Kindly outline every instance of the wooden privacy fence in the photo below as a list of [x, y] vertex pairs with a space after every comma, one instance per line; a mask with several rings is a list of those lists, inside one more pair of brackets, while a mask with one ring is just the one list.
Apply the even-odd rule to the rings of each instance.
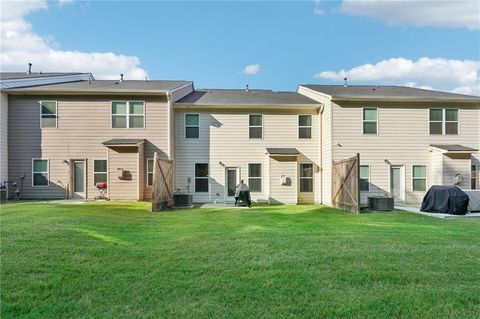
[[358, 153], [356, 156], [348, 159], [333, 162], [332, 167], [332, 204], [334, 207], [343, 209], [351, 212], [358, 213], [360, 212], [360, 191], [359, 187], [360, 181], [359, 182], [360, 168], [360, 157]]
[[157, 152], [154, 155], [153, 171], [152, 200], [152, 212], [158, 211], [169, 208], [173, 206], [173, 161], [164, 159], [158, 157]]

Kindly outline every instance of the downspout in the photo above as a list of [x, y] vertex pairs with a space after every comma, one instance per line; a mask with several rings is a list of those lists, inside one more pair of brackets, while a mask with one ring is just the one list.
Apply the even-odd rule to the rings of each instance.
[[168, 132], [167, 137], [168, 135], [167, 144], [167, 152], [169, 160], [172, 160], [171, 147], [171, 104], [172, 106], [171, 100], [171, 96], [170, 92], [166, 92], [167, 104], [167, 118], [168, 116], [167, 124], [167, 128]]
[[323, 132], [322, 121], [324, 108], [324, 104], [322, 102], [322, 106], [320, 107], [319, 114], [319, 126], [318, 124], [319, 130], [319, 144], [318, 148], [319, 152], [318, 156], [319, 164], [319, 200], [320, 204], [323, 204], [323, 161], [322, 163], [323, 157], [323, 151], [322, 147], [323, 143], [323, 137], [322, 130]]

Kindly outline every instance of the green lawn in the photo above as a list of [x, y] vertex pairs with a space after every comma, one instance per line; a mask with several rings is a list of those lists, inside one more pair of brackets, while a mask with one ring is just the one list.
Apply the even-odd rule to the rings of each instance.
[[151, 213], [147, 203], [96, 203], [75, 205], [20, 203], [1, 206], [1, 318], [35, 317], [50, 318], [94, 317], [101, 318], [189, 317], [204, 318], [285, 317], [400, 318], [480, 318], [480, 220], [441, 220], [403, 212], [354, 215], [322, 206], [282, 206], [232, 210], [208, 209]]

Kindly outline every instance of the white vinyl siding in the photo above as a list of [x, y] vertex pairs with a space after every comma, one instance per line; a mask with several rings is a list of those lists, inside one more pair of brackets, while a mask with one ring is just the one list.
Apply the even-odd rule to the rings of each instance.
[[312, 137], [312, 116], [310, 115], [299, 115], [298, 118], [298, 135], [299, 139], [311, 139]]
[[248, 183], [250, 191], [251, 192], [262, 192], [262, 165], [258, 163], [254, 163], [256, 164], [248, 164]]
[[47, 159], [32, 159], [32, 186], [35, 187], [48, 187], [49, 185], [49, 160]]
[[145, 103], [141, 101], [112, 101], [111, 106], [111, 124], [112, 128], [145, 128]]
[[108, 171], [107, 160], [103, 160], [98, 159], [94, 160], [93, 185], [95, 185], [100, 182], [107, 182], [108, 176]]
[[57, 106], [57, 101], [41, 101], [40, 104], [40, 111], [41, 115], [40, 116], [41, 128], [57, 128], [57, 118], [58, 120], [57, 111], [58, 107]]
[[190, 138], [197, 139], [200, 137], [199, 130], [200, 132], [199, 125], [199, 114], [185, 114], [185, 138], [190, 139]]
[[249, 138], [252, 139], [262, 139], [263, 137], [263, 115], [261, 114], [250, 114], [249, 117]]

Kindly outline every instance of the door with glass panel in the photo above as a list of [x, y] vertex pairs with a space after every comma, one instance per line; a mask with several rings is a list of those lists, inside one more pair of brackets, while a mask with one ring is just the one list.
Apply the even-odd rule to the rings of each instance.
[[72, 193], [73, 197], [78, 198], [85, 198], [85, 189], [86, 185], [85, 180], [86, 175], [85, 172], [85, 161], [73, 161], [72, 164]]
[[395, 204], [403, 204], [405, 199], [405, 183], [404, 179], [403, 166], [391, 166], [390, 169], [390, 192], [391, 194], [394, 198]]
[[235, 191], [236, 191], [236, 187], [239, 183], [239, 175], [238, 168], [227, 168], [226, 171], [226, 176], [227, 180], [226, 187], [226, 197], [227, 201], [231, 202], [234, 201]]

